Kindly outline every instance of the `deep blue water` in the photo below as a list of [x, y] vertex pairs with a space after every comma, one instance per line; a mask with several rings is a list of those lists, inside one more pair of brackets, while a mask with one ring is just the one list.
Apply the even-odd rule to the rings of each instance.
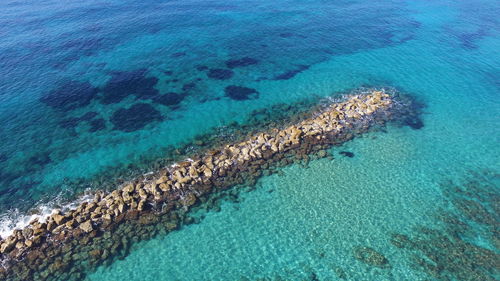
[[[148, 160], [162, 156], [167, 148], [191, 141], [195, 136], [234, 122], [242, 122], [255, 110], [352, 89], [365, 85], [393, 87], [413, 95], [426, 104], [422, 129], [392, 127], [346, 144], [344, 150], [355, 152], [352, 158], [336, 154], [337, 162], [314, 161], [308, 169], [293, 166], [285, 169], [284, 176], [264, 178], [259, 189], [244, 195], [246, 199], [237, 208], [231, 204], [223, 205], [221, 212], [208, 214], [202, 222], [156, 240], [142, 243], [124, 260], [99, 270], [91, 280], [118, 280], [126, 277], [141, 280], [232, 280], [245, 276], [252, 280], [279, 275], [286, 280], [299, 280], [314, 270], [321, 281], [339, 277], [337, 268], [342, 268], [349, 280], [424, 280], [425, 275], [409, 266], [404, 255], [390, 247], [387, 241], [389, 232], [410, 232], [417, 225], [436, 225], [431, 214], [447, 204], [438, 184], [448, 180], [460, 180], [471, 170], [498, 169], [500, 69], [500, 4], [493, 0], [467, 1], [290, 1], [197, 1], [6, 1], [0, 4], [0, 207], [5, 229], [30, 207], [50, 203], [55, 206], [64, 196], [79, 194], [85, 188], [102, 188], [92, 183], [104, 173], [133, 165], [148, 171]], [[392, 264], [392, 269], [371, 269], [352, 258], [352, 247], [367, 244], [384, 252]], [[147, 271], [162, 256], [162, 271]], [[326, 260], [318, 258], [316, 251], [327, 251]]]

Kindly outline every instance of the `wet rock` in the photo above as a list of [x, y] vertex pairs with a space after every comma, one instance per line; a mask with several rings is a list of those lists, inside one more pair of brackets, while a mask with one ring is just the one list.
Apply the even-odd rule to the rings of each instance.
[[17, 243], [17, 239], [14, 239], [10, 237], [9, 238], [3, 241], [0, 247], [0, 253], [7, 253], [14, 249]]
[[54, 221], [57, 225], [60, 225], [66, 222], [69, 218], [66, 217], [60, 214], [56, 213], [57, 214], [52, 215], [52, 217]]
[[227, 69], [210, 69], [207, 75], [209, 78], [217, 80], [226, 80], [231, 78], [234, 74], [235, 73], [231, 70]]
[[238, 101], [251, 99], [252, 98], [257, 98], [259, 95], [258, 91], [254, 89], [245, 87], [239, 86], [230, 85], [225, 88], [225, 95], [230, 98], [234, 100], [238, 100]]
[[[223, 197], [237, 203], [239, 193], [234, 190], [223, 191], [236, 184], [254, 184], [262, 173], [279, 165], [286, 165], [292, 162], [293, 156], [302, 160], [308, 159], [308, 154], [327, 149], [333, 142], [320, 138], [325, 134], [337, 134], [330, 126], [336, 123], [321, 120], [331, 120], [330, 111], [325, 109], [325, 113], [310, 119], [298, 118], [292, 122], [296, 125], [286, 125], [284, 129], [275, 123], [271, 124], [272, 131], [248, 136], [246, 140], [222, 147], [227, 140], [217, 142], [217, 146], [191, 159], [176, 162], [174, 166], [162, 161], [160, 166], [166, 167], [157, 173], [144, 175], [131, 182], [119, 181], [124, 186], [109, 193], [97, 193], [93, 202], [82, 204], [67, 214], [67, 221], [57, 218], [58, 225], [53, 215], [42, 227], [39, 238], [43, 239], [42, 248], [49, 258], [43, 268], [48, 268], [58, 260], [71, 265], [75, 272], [81, 270], [80, 265], [85, 264], [94, 267], [102, 263], [98, 260], [99, 253], [92, 249], [105, 249], [101, 259], [109, 259], [103, 263], [108, 265], [113, 257], [122, 257], [126, 255], [131, 243], [150, 238], [160, 231], [164, 233], [190, 221], [197, 223], [199, 219], [190, 219], [189, 207], [196, 205], [198, 199], [207, 206], [199, 206], [205, 209], [216, 208], [221, 200], [207, 199], [213, 190], [219, 190], [228, 195]], [[383, 266], [385, 257], [381, 258], [365, 250], [360, 256], [374, 264]], [[13, 255], [18, 255], [19, 249], [28, 246], [30, 240], [17, 240], [13, 250]], [[491, 253], [470, 248], [483, 262], [492, 257]], [[347, 102], [339, 104], [339, 110], [352, 110], [354, 97]], [[59, 274], [64, 279], [67, 273], [58, 265], [52, 265], [53, 275]], [[14, 239], [32, 235], [26, 231], [16, 231]], [[175, 154], [173, 148], [170, 155], [185, 155], [187, 148], [182, 146]], [[45, 228], [53, 230], [49, 237], [44, 235]], [[338, 144], [345, 140], [344, 135], [339, 135]], [[312, 271], [309, 278], [314, 280], [318, 278]], [[338, 120], [346, 118], [343, 114], [337, 114]], [[212, 140], [203, 138], [212, 147]], [[285, 153], [292, 153], [287, 158]], [[385, 96], [380, 95], [381, 102]], [[32, 226], [38, 225], [35, 221]]]
[[78, 108], [84, 107], [90, 104], [91, 100], [95, 98], [98, 92], [98, 89], [92, 86], [90, 83], [86, 82], [70, 81], [60, 86], [56, 89], [48, 93], [40, 98], [40, 101], [53, 108], [64, 111], [72, 110]]
[[143, 128], [150, 123], [157, 121], [161, 121], [163, 119], [159, 111], [155, 110], [151, 105], [143, 103], [139, 103], [134, 105], [127, 109], [123, 108], [116, 111], [112, 116], [110, 121], [114, 124], [114, 129], [119, 130], [126, 132], [130, 132], [142, 129]]
[[390, 267], [389, 262], [386, 257], [372, 248], [368, 247], [356, 247], [354, 250], [353, 254], [356, 259], [368, 265], [377, 267], [382, 268], [386, 268]]
[[79, 225], [79, 228], [84, 231], [84, 232], [89, 233], [93, 231], [93, 226], [91, 221], [89, 220], [88, 220], [84, 222]]
[[244, 67], [252, 65], [259, 63], [259, 61], [253, 58], [248, 57], [244, 57], [239, 59], [235, 59], [227, 60], [226, 62], [226, 66], [229, 68]]
[[197, 199], [195, 195], [191, 193], [188, 193], [182, 200], [182, 204], [185, 206], [189, 206], [187, 207], [194, 205], [196, 203]]

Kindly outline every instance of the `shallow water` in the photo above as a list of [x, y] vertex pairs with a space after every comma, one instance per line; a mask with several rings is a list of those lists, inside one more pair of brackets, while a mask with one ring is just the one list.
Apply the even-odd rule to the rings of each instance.
[[[300, 1], [273, 1], [239, 1], [228, 3], [221, 1], [89, 1], [62, 5], [57, 1], [34, 1], [20, 2], [7, 0], [1, 4], [0, 33], [4, 39], [0, 44], [0, 208], [5, 221], [35, 205], [82, 191], [74, 182], [83, 179], [83, 187], [96, 188], [89, 182], [107, 171], [133, 164], [146, 166], [147, 160], [161, 156], [166, 147], [191, 141], [194, 136], [235, 121], [242, 122], [255, 110], [368, 85], [396, 87], [426, 104], [422, 129], [390, 126], [383, 132], [374, 132], [333, 149], [334, 161], [323, 159], [310, 162], [308, 169], [297, 165], [284, 168], [283, 174], [262, 178], [255, 190], [240, 195], [240, 203], [223, 202], [220, 212], [209, 212], [200, 223], [187, 226], [178, 231], [136, 245], [128, 257], [87, 276], [91, 280], [227, 280], [268, 278], [329, 280], [344, 277], [348, 280], [427, 280], [427, 274], [410, 266], [407, 254], [389, 243], [391, 232], [413, 233], [418, 226], [440, 227], [433, 214], [448, 206], [439, 184], [447, 180], [460, 181], [469, 170], [498, 169], [500, 69], [500, 24], [496, 16], [500, 11], [497, 1], [475, 1], [469, 4], [450, 1]], [[356, 260], [352, 250], [359, 246], [373, 247], [389, 260], [390, 268], [373, 267]], [[257, 93], [230, 98], [224, 89], [232, 85], [255, 89]], [[340, 155], [340, 151], [354, 152], [353, 158]]]

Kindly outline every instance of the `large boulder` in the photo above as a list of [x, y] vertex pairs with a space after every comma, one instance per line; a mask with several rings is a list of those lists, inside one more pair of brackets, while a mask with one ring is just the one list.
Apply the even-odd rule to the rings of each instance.
[[88, 220], [84, 222], [79, 225], [79, 228], [84, 231], [84, 232], [89, 233], [93, 231], [93, 226], [90, 220]]

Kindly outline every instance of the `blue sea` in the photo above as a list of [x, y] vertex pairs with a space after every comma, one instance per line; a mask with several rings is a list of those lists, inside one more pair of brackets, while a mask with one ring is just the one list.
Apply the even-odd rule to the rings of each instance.
[[[195, 214], [202, 219], [171, 233], [135, 243], [126, 256], [84, 274], [88, 280], [498, 280], [500, 276], [500, 148], [500, 2], [496, 0], [404, 0], [270, 1], [248, 0], [172, 0], [160, 1], [110, 0], [64, 1], [2, 0], [0, 10], [0, 235], [6, 236], [16, 227], [22, 227], [29, 219], [72, 204], [94, 190], [112, 188], [112, 184], [158, 168], [156, 160], [193, 142], [202, 134], [229, 134], [228, 126], [248, 122], [255, 112], [347, 92], [360, 87], [391, 87], [409, 95], [424, 105], [419, 126], [389, 126], [363, 135], [329, 151], [334, 159], [311, 160], [307, 166], [296, 164], [281, 168], [279, 172], [260, 179], [255, 187], [238, 193], [236, 198], [222, 199], [217, 208]], [[411, 237], [413, 247], [399, 247], [402, 237]], [[252, 90], [232, 93], [234, 86]], [[476, 250], [480, 253], [471, 257], [465, 254]]]

